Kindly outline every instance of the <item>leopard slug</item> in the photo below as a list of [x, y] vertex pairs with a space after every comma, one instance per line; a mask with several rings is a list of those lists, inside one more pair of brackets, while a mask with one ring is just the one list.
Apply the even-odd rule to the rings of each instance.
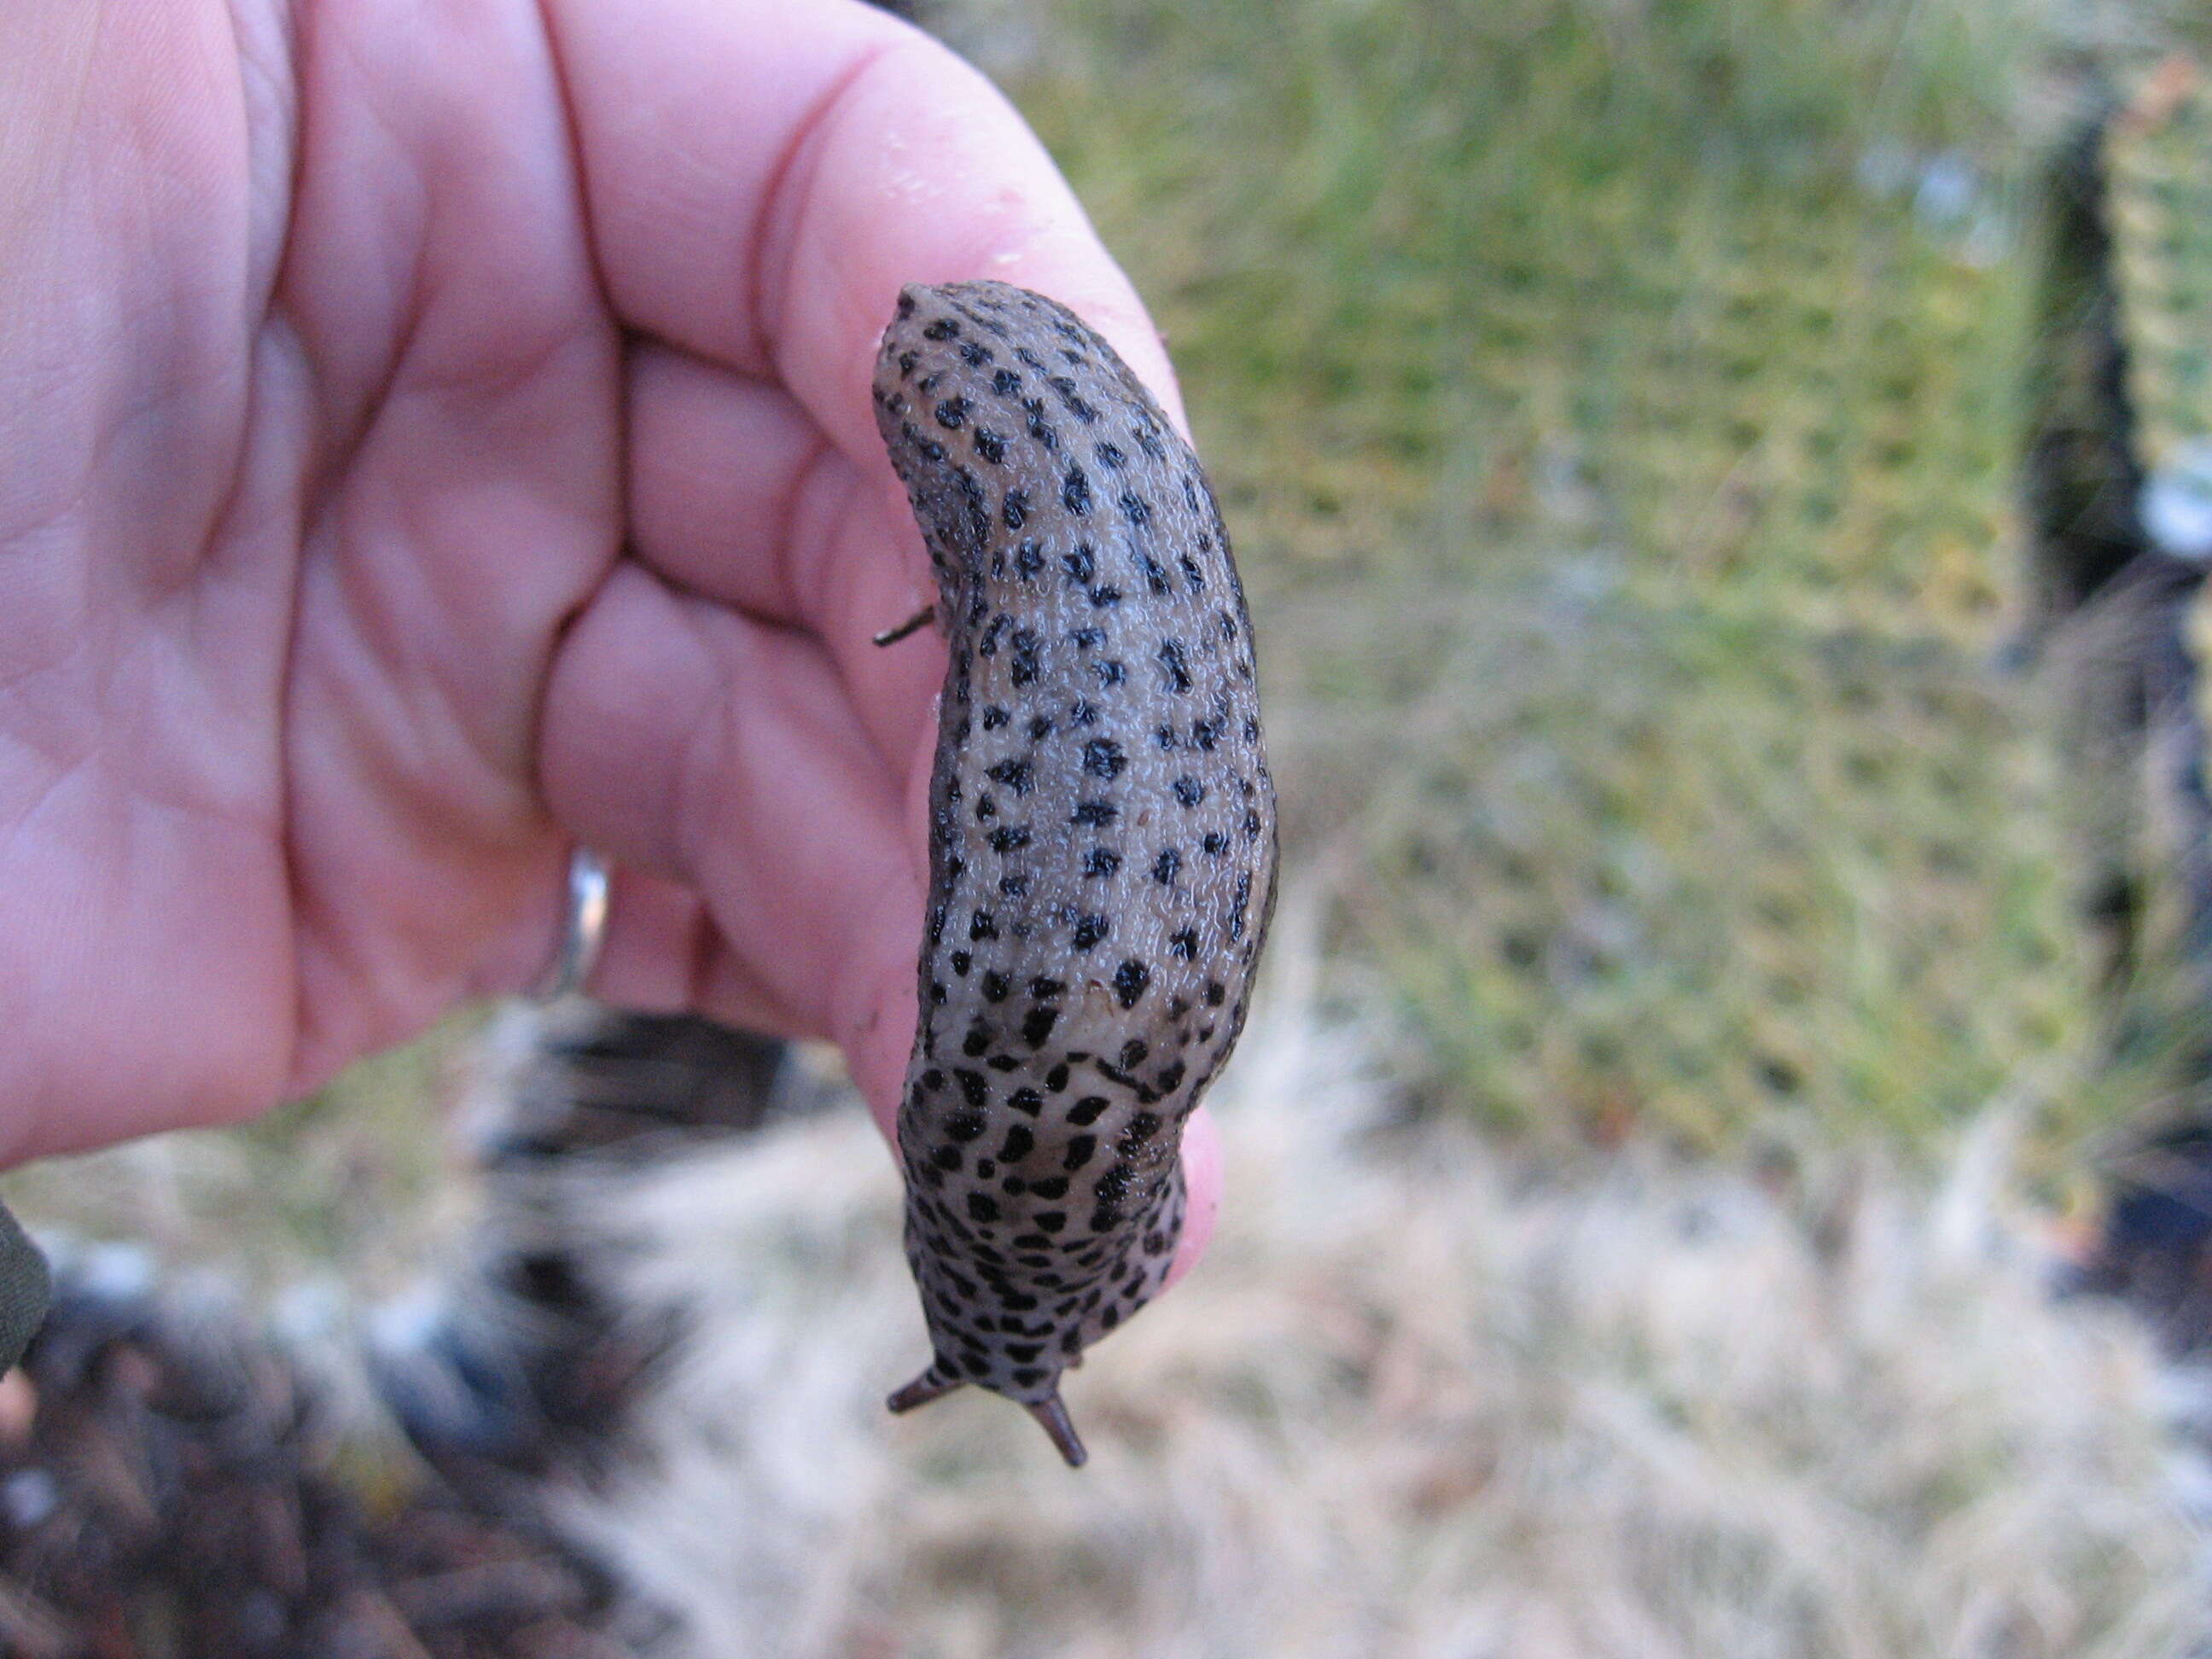
[[1133, 374], [1099, 335], [1056, 301], [1002, 283], [906, 288], [883, 340], [872, 389], [878, 424], [931, 553], [949, 655], [931, 788], [931, 872], [916, 1036], [898, 1118], [907, 1248], [934, 1352], [930, 1366], [888, 1401], [899, 1413], [971, 1382], [1024, 1404], [1073, 1466], [1085, 1455], [1059, 1395], [1060, 1374], [1158, 1292], [1174, 1256], [1186, 1206], [1179, 1154], [1182, 1127], [1237, 1038], [1274, 895], [1276, 805], [1261, 743], [1249, 616], [1217, 503], [1194, 455]]

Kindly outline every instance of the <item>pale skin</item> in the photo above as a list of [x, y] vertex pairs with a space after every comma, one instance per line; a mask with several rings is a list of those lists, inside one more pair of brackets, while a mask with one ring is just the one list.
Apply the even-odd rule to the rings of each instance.
[[[846, 0], [21, 0], [8, 9], [0, 59], [0, 1163], [259, 1114], [473, 999], [525, 987], [555, 951], [571, 847], [587, 842], [618, 867], [597, 995], [837, 1042], [881, 1122], [892, 1117], [911, 1040], [927, 855], [924, 803], [944, 654], [933, 630], [885, 649], [871, 643], [934, 591], [867, 401], [874, 347], [901, 283], [997, 277], [1046, 291], [1085, 314], [1181, 416], [1158, 336], [1040, 145], [986, 81], [915, 30]], [[1186, 1264], [1210, 1231], [1218, 1185], [1217, 1144], [1201, 1114], [1187, 1142]]]

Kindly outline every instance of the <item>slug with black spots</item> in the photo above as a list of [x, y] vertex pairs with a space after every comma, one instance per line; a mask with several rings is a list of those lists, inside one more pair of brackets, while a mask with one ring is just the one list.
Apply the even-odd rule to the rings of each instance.
[[923, 532], [940, 592], [934, 615], [950, 645], [931, 791], [931, 884], [919, 971], [921, 1016], [898, 1120], [908, 1250], [935, 1353], [929, 1366], [889, 1401], [901, 1412], [972, 1382], [1024, 1404], [1072, 1465], [1085, 1456], [1058, 1392], [1061, 1372], [1160, 1291], [1174, 1258], [1187, 1205], [1179, 1155], [1183, 1125], [1239, 1036], [1275, 890], [1276, 805], [1263, 750], [1249, 617], [1219, 511], [1196, 458], [1135, 376], [1097, 333], [1053, 300], [1000, 283], [906, 288], [882, 343], [873, 392], [878, 426]]

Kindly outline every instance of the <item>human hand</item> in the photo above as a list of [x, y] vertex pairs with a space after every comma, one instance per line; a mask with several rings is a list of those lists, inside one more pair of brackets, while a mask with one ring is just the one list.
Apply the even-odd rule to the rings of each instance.
[[[1048, 291], [1085, 313], [1176, 410], [1158, 338], [1040, 146], [981, 77], [909, 28], [849, 0], [32, 0], [0, 64], [0, 1000], [14, 1037], [0, 1056], [1, 1161], [258, 1113], [475, 997], [526, 984], [554, 948], [571, 844], [597, 847], [619, 866], [598, 995], [839, 1042], [880, 1121], [894, 1112], [910, 1039], [927, 861], [924, 808], [942, 644], [871, 645], [932, 592], [918, 538], [876, 437], [867, 394], [874, 345], [901, 283], [991, 276]], [[1187, 1261], [1210, 1230], [1217, 1158], [1202, 1119], [1190, 1139]]]

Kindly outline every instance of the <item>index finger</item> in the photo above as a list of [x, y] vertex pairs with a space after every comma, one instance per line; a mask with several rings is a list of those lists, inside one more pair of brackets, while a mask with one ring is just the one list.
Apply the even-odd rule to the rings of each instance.
[[1171, 371], [1156, 331], [1063, 179], [1018, 114], [980, 73], [922, 33], [856, 0], [659, 0], [611, 8], [592, 0], [550, 0], [547, 9], [577, 137], [594, 254], [613, 312], [629, 327], [738, 373], [780, 382], [842, 451], [884, 473], [867, 392], [876, 344], [902, 285], [992, 277], [1038, 289], [1069, 305], [1103, 333], [1182, 423]]

